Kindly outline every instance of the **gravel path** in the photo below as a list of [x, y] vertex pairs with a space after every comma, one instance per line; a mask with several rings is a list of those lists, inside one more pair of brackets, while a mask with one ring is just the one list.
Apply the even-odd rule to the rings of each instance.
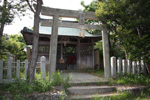
[[107, 81], [103, 78], [100, 78], [96, 76], [90, 74], [78, 72], [74, 73], [73, 72], [69, 73], [63, 73], [63, 77], [66, 78], [69, 74], [70, 76], [70, 82], [73, 83], [78, 83], [91, 82], [96, 82]]

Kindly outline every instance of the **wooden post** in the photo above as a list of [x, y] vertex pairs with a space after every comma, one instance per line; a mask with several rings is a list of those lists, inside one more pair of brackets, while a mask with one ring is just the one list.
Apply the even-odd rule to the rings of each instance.
[[136, 62], [134, 60], [132, 63], [132, 74], [136, 74]]
[[117, 61], [117, 66], [118, 74], [121, 74], [121, 67], [122, 61], [121, 63], [122, 59], [119, 57]]
[[25, 78], [27, 81], [27, 76], [28, 64], [28, 60], [25, 60]]
[[50, 42], [50, 50], [49, 59], [50, 63], [49, 70], [50, 68], [49, 74], [54, 73], [56, 70], [56, 64], [57, 50], [58, 35], [58, 26], [59, 16], [58, 15], [54, 15], [53, 18], [53, 24], [51, 37]]
[[46, 57], [42, 56], [41, 59], [41, 75], [42, 73], [41, 78], [41, 79], [45, 79], [46, 77]]
[[20, 60], [17, 60], [17, 67], [16, 72], [16, 76], [19, 80], [20, 76]]
[[126, 60], [123, 59], [122, 62], [122, 71], [124, 75], [126, 72]]
[[0, 83], [2, 83], [3, 77], [3, 60], [0, 60]]
[[30, 63], [31, 57], [31, 51], [30, 47], [27, 47], [27, 59]]
[[9, 57], [7, 60], [7, 76], [8, 80], [11, 80], [12, 78], [12, 62]]
[[94, 59], [95, 61], [94, 56], [94, 40], [92, 38], [92, 56], [93, 62], [92, 60], [93, 64], [93, 70], [94, 68]]
[[140, 74], [140, 62], [139, 61], [135, 62], [137, 63], [137, 73]]
[[61, 56], [60, 60], [63, 60], [63, 44], [61, 44]]
[[77, 48], [77, 69], [81, 68], [80, 67], [81, 60], [79, 59], [81, 58], [80, 55], [80, 39], [78, 39]]
[[116, 57], [111, 57], [111, 76], [112, 78], [116, 78]]
[[127, 60], [127, 64], [128, 68], [127, 69], [127, 73], [131, 73], [131, 61], [129, 60]]
[[35, 68], [34, 75], [36, 79], [36, 70], [37, 70], [35, 66]]
[[109, 79], [111, 75], [110, 72], [110, 58], [109, 49], [109, 45], [108, 34], [106, 29], [105, 28], [102, 32], [103, 48], [103, 52], [104, 66], [104, 75], [106, 79]]

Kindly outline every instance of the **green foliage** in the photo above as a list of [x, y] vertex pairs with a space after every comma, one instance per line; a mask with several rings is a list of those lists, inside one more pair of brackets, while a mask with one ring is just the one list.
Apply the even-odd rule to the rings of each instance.
[[58, 71], [57, 73], [53, 73], [51, 77], [52, 83], [52, 85], [57, 86], [62, 84], [63, 82], [63, 77], [61, 76], [61, 72]]
[[7, 56], [6, 56], [8, 52], [7, 47], [7, 41], [8, 37], [6, 35], [5, 37], [1, 37], [0, 40], [0, 59], [2, 59], [6, 60], [7, 58]]
[[[40, 93], [48, 91], [51, 91], [52, 87], [60, 85], [64, 86], [65, 89], [68, 90], [66, 89], [72, 85], [69, 83], [70, 79], [70, 76], [69, 76], [65, 79], [63, 79], [62, 74], [62, 73], [58, 71], [58, 72], [52, 75], [50, 80], [48, 79], [41, 79], [35, 80], [35, 81], [31, 83], [27, 83], [27, 81], [18, 79], [16, 79], [15, 83], [1, 84], [0, 87], [0, 99], [3, 98], [3, 100], [7, 100], [7, 96], [5, 97], [6, 96], [1, 96], [8, 93], [11, 95], [12, 93], [13, 99], [17, 100], [21, 100], [21, 98], [25, 98], [29, 97], [26, 95], [31, 94], [36, 92]], [[27, 96], [25, 97], [22, 96]]]
[[135, 75], [129, 74], [125, 75], [118, 75], [118, 78], [116, 80], [112, 79], [110, 80], [110, 84], [115, 84], [128, 85], [132, 85], [130, 86], [135, 85], [141, 85], [150, 86], [150, 77], [148, 76], [147, 76], [140, 74]]
[[[150, 13], [148, 9], [150, 9], [150, 2], [148, 1], [146, 2], [142, 0], [118, 0], [101, 0], [100, 2], [99, 0], [97, 11], [96, 9], [96, 14], [97, 16], [103, 24], [105, 26], [110, 30], [113, 35], [114, 36], [110, 37], [111, 41], [111, 51], [114, 52], [110, 55], [113, 56], [121, 56], [125, 55], [124, 58], [126, 57], [126, 58], [134, 60], [138, 60], [142, 58], [140, 57], [143, 57], [144, 61], [148, 63], [149, 63], [150, 59], [150, 40], [149, 42], [150, 34], [150, 22], [149, 17], [150, 19]], [[117, 53], [120, 49], [120, 51], [117, 55]]]
[[25, 14], [25, 13], [27, 5], [25, 2], [25, 0], [5, 0], [1, 1], [4, 3], [1, 5], [0, 6], [0, 10], [2, 14], [0, 14], [0, 25], [3, 24], [7, 24], [11, 23], [15, 16], [17, 15], [18, 17], [26, 15]]
[[64, 86], [65, 90], [66, 89], [72, 85], [69, 83], [70, 79], [70, 75], [69, 77], [68, 75], [66, 79], [63, 78], [63, 76], [62, 72], [58, 71], [57, 73], [53, 73], [51, 77], [50, 78], [51, 82], [52, 80], [52, 85], [55, 86], [59, 86], [60, 85]]
[[123, 93], [121, 95], [121, 93], [118, 95], [107, 97], [96, 97], [96, 96], [91, 99], [92, 100], [133, 100], [133, 98], [129, 92], [127, 92]]
[[99, 49], [99, 55], [100, 59], [103, 59], [103, 50], [102, 41], [100, 41], [96, 42], [96, 45], [94, 47], [94, 49]]
[[25, 43], [25, 42], [22, 35], [4, 35], [4, 36], [0, 38], [0, 48], [1, 46], [0, 53], [0, 59], [3, 59], [5, 62], [7, 58], [7, 54], [11, 54], [15, 55], [16, 60], [17, 59], [20, 59], [22, 61], [26, 59], [26, 52], [24, 50], [27, 46]]
[[[83, 12], [84, 11], [88, 12], [86, 11], [94, 12], [95, 12], [95, 11], [97, 8], [98, 4], [98, 0], [93, 0], [89, 5], [85, 5], [83, 0], [81, 3], [81, 4], [84, 8]], [[99, 35], [101, 35], [101, 30], [97, 30], [91, 29], [92, 30], [89, 29], [85, 30], [92, 34]], [[100, 24], [99, 21], [95, 20], [86, 20], [85, 23], [90, 24], [95, 24], [99, 25]]]

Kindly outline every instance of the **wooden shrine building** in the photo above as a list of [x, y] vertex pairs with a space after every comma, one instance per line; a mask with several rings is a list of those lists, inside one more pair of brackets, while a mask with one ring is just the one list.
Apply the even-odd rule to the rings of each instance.
[[[78, 29], [74, 28], [69, 28], [59, 27], [58, 30], [58, 39], [57, 50], [57, 54], [56, 69], [61, 69], [59, 70], [68, 69], [93, 69], [96, 64], [94, 63], [94, 59], [96, 59], [94, 56], [94, 42], [100, 41], [101, 39], [101, 35], [94, 35], [90, 34], [85, 30]], [[38, 58], [38, 62], [40, 61], [40, 57], [43, 56], [45, 56], [47, 61], [47, 68], [49, 65], [49, 53], [51, 32], [52, 28], [50, 27], [40, 26], [39, 30], [40, 34], [39, 41]], [[32, 45], [33, 35], [32, 30], [29, 29], [25, 27], [22, 31], [23, 35], [27, 45]], [[27, 52], [30, 53], [29, 51]], [[30, 55], [32, 54], [27, 54]], [[29, 48], [27, 49], [29, 50]]]

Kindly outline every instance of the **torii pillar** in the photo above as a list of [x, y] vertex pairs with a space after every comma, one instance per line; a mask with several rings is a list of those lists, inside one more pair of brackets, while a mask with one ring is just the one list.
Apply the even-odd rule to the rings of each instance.
[[103, 53], [104, 67], [104, 76], [107, 80], [108, 79], [111, 77], [110, 66], [110, 59], [109, 46], [108, 34], [107, 29], [103, 29], [102, 31], [102, 35], [103, 47]]
[[49, 69], [49, 74], [57, 72], [56, 71], [56, 67], [57, 53], [57, 49], [58, 35], [58, 25], [59, 17], [56, 13], [53, 17], [53, 21], [52, 32], [50, 42], [50, 47], [49, 62], [50, 62]]

